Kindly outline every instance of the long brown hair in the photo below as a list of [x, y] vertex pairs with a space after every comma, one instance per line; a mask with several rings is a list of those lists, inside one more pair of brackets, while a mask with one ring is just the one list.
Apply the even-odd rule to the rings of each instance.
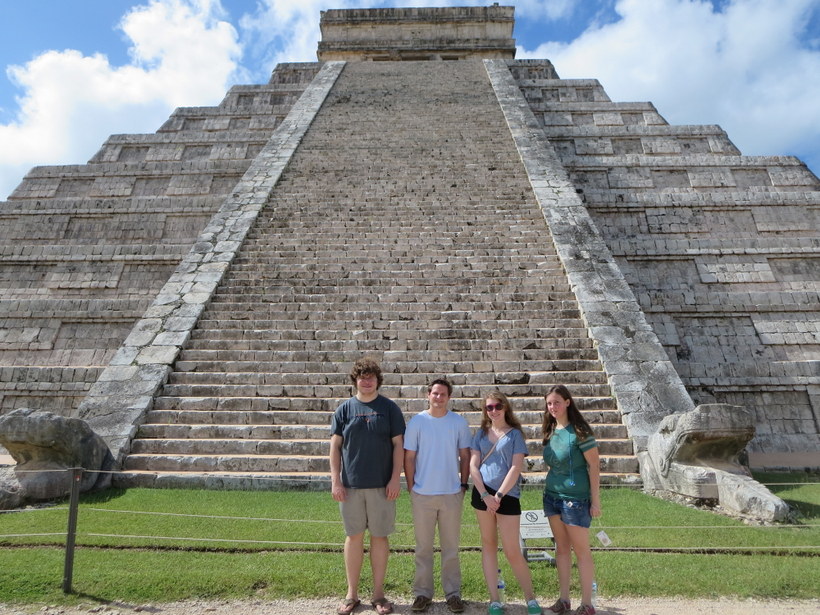
[[484, 397], [484, 402], [482, 405], [482, 418], [480, 427], [485, 433], [488, 433], [491, 421], [486, 408], [486, 401], [491, 399], [500, 402], [504, 409], [504, 419], [507, 424], [523, 433], [523, 429], [519, 420], [515, 415], [512, 409], [511, 404], [506, 395], [496, 390], [491, 392]]
[[[545, 401], [549, 395], [554, 393], [560, 395], [564, 400], [569, 402], [567, 413], [568, 420], [574, 429], [579, 442], [592, 435], [592, 429], [589, 424], [577, 408], [571, 394], [565, 385], [555, 385], [550, 388], [545, 396]], [[557, 425], [556, 419], [545, 409], [542, 426], [543, 443], [545, 446], [553, 434]]]

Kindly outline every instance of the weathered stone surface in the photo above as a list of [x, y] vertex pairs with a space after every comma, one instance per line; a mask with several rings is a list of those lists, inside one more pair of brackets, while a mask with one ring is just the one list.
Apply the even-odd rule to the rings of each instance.
[[751, 477], [749, 470], [740, 464], [739, 457], [756, 432], [751, 414], [741, 408], [723, 404], [700, 405], [692, 411], [668, 416], [661, 421], [657, 433], [649, 438], [646, 452], [641, 455], [641, 472], [646, 490], [666, 491], [692, 498], [717, 501], [724, 508], [737, 514], [767, 521], [782, 521], [788, 516], [788, 505]]
[[[498, 387], [510, 394], [536, 440], [545, 386], [567, 383], [606, 438], [603, 471], [634, 474], [638, 463], [624, 451], [643, 451], [663, 418], [714, 401], [749, 408], [759, 427], [748, 452], [815, 454], [815, 465], [820, 383], [817, 357], [818, 183], [795, 159], [741, 156], [718, 126], [670, 126], [650, 103], [614, 103], [593, 79], [560, 79], [548, 60], [492, 60], [483, 65], [474, 58], [513, 57], [512, 7], [452, 7], [445, 9], [361, 9], [324, 12], [321, 54], [346, 53], [352, 59], [415, 60], [278, 66], [268, 85], [235, 86], [219, 107], [179, 109], [155, 135], [114, 135], [88, 165], [35, 168], [3, 209], [1, 232], [0, 414], [20, 406], [81, 413], [120, 459], [132, 455], [135, 469], [170, 468], [174, 428], [186, 421], [207, 425], [227, 469], [250, 445], [219, 433], [228, 425], [298, 424], [312, 430], [308, 440], [326, 439], [329, 413], [348, 390], [346, 364], [365, 352], [377, 356], [390, 368], [385, 388], [409, 413], [420, 409], [431, 373], [450, 375], [458, 388], [457, 410], [474, 414], [486, 389]], [[309, 458], [254, 466], [270, 473], [283, 467], [314, 471], [319, 465]], [[685, 472], [696, 485], [711, 479], [694, 465]], [[141, 454], [128, 453], [135, 437]]]
[[104, 440], [91, 429], [85, 421], [60, 416], [53, 413], [28, 409], [18, 409], [0, 417], [0, 443], [16, 461], [16, 465], [6, 469], [0, 475], [0, 508], [12, 508], [26, 502], [56, 499], [66, 495], [71, 491], [72, 469], [81, 468], [85, 470], [79, 488], [84, 491], [109, 482], [109, 475], [99, 473], [104, 469], [110, 469], [112, 459]]
[[496, 5], [486, 7], [447, 7], [363, 9], [322, 11], [320, 23], [322, 36], [317, 53], [318, 58], [323, 61], [332, 60], [356, 61], [363, 60], [452, 60], [470, 58], [513, 58], [515, 54], [515, 42], [513, 38], [514, 7]]

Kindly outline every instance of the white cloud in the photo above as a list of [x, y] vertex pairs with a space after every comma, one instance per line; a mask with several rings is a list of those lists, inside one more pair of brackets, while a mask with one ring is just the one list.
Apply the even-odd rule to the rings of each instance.
[[316, 52], [320, 35], [319, 20], [320, 12], [327, 9], [364, 8], [376, 6], [378, 2], [358, 2], [351, 0], [261, 0], [258, 13], [243, 16], [240, 23], [244, 36], [249, 37], [249, 44], [253, 53], [261, 56], [265, 71], [270, 72], [279, 62], [293, 62], [297, 61], [310, 62], [317, 60]]
[[515, 8], [515, 13], [517, 17], [537, 18], [541, 17], [545, 17], [550, 20], [559, 20], [570, 16], [579, 0], [521, 0], [512, 3], [504, 2], [498, 2], [504, 5], [514, 4]]
[[162, 124], [175, 107], [190, 104], [216, 104], [223, 97], [241, 54], [236, 32], [231, 25], [218, 19], [219, 5], [207, 0], [151, 0], [148, 4], [135, 8], [122, 19], [121, 28], [132, 44], [130, 65], [114, 67], [104, 55], [85, 56], [74, 50], [44, 52], [23, 66], [8, 68], [9, 77], [24, 91], [19, 100], [20, 109], [14, 121], [0, 127], [0, 199], [9, 194], [19, 182], [23, 174], [35, 164], [73, 164], [86, 162], [110, 134], [120, 132], [153, 132]]
[[818, 0], [734, 0], [717, 12], [711, 2], [694, 0], [621, 0], [615, 4], [620, 21], [589, 30], [569, 44], [547, 43], [534, 50], [521, 50], [517, 57], [550, 58], [562, 78], [597, 78], [614, 101], [651, 101], [671, 124], [720, 124], [744, 154], [760, 155], [814, 151], [820, 134], [820, 52], [799, 40], [810, 10], [817, 10]]

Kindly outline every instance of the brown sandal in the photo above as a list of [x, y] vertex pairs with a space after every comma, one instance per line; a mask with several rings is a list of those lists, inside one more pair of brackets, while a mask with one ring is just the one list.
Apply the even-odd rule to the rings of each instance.
[[360, 600], [352, 598], [346, 598], [338, 608], [336, 613], [339, 615], [351, 615], [356, 608], [360, 605]]

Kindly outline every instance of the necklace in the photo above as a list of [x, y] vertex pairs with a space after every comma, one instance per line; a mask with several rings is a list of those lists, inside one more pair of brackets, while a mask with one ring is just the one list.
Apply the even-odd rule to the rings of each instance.
[[497, 437], [495, 438], [499, 439], [505, 435], [509, 430], [509, 428], [504, 429], [506, 428], [499, 429], [494, 426], [491, 427], [492, 433]]
[[572, 437], [567, 427], [562, 430], [567, 434], [567, 447], [569, 462], [569, 478], [568, 485], [574, 488], [575, 484], [573, 469], [572, 448]]

